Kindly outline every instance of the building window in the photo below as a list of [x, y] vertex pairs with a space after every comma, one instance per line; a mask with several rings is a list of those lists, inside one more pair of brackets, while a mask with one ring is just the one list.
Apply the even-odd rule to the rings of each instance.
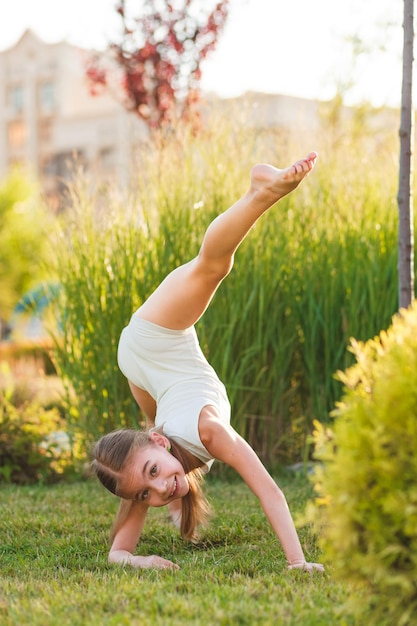
[[40, 110], [42, 114], [46, 115], [50, 115], [54, 111], [55, 105], [55, 85], [51, 82], [45, 82], [40, 84], [39, 89], [39, 100]]
[[13, 114], [19, 115], [23, 112], [24, 98], [24, 91], [22, 85], [16, 85], [11, 87], [9, 91], [9, 103]]
[[24, 122], [20, 121], [13, 121], [8, 124], [8, 144], [11, 149], [16, 149], [21, 148], [24, 146], [26, 139], [26, 128]]

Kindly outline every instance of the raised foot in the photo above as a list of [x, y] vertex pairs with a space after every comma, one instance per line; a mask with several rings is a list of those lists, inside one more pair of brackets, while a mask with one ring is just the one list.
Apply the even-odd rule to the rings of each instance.
[[316, 152], [310, 152], [305, 158], [296, 162], [286, 169], [279, 169], [267, 164], [258, 164], [253, 167], [251, 174], [251, 187], [254, 192], [264, 192], [274, 197], [276, 201], [283, 197], [294, 190], [313, 168], [318, 156]]

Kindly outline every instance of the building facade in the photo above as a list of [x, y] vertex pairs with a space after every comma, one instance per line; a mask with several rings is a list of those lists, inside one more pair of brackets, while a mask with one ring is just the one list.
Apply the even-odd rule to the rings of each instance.
[[65, 42], [50, 44], [44, 42], [28, 29], [13, 47], [0, 53], [0, 179], [5, 176], [10, 167], [16, 164], [28, 166], [39, 180], [45, 194], [53, 205], [59, 203], [62, 187], [71, 176], [71, 171], [80, 164], [98, 180], [114, 180], [122, 184], [127, 181], [132, 146], [146, 133], [146, 127], [137, 117], [126, 112], [116, 99], [106, 94], [93, 97], [89, 91], [84, 72], [87, 52]]

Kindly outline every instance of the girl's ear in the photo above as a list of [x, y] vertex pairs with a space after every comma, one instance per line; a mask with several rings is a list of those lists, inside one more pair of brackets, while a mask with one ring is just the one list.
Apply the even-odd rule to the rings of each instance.
[[150, 436], [151, 441], [157, 445], [162, 446], [160, 447], [168, 448], [170, 445], [169, 441], [165, 436], [160, 433], [156, 432], [152, 432]]

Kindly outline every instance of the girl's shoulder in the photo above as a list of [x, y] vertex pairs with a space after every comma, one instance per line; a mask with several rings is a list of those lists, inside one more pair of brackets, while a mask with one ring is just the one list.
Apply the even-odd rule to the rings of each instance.
[[226, 423], [221, 417], [215, 406], [207, 405], [200, 411], [198, 428], [201, 441], [206, 448], [206, 449], [210, 451], [210, 443], [226, 432], [234, 432], [234, 430], [230, 424]]

